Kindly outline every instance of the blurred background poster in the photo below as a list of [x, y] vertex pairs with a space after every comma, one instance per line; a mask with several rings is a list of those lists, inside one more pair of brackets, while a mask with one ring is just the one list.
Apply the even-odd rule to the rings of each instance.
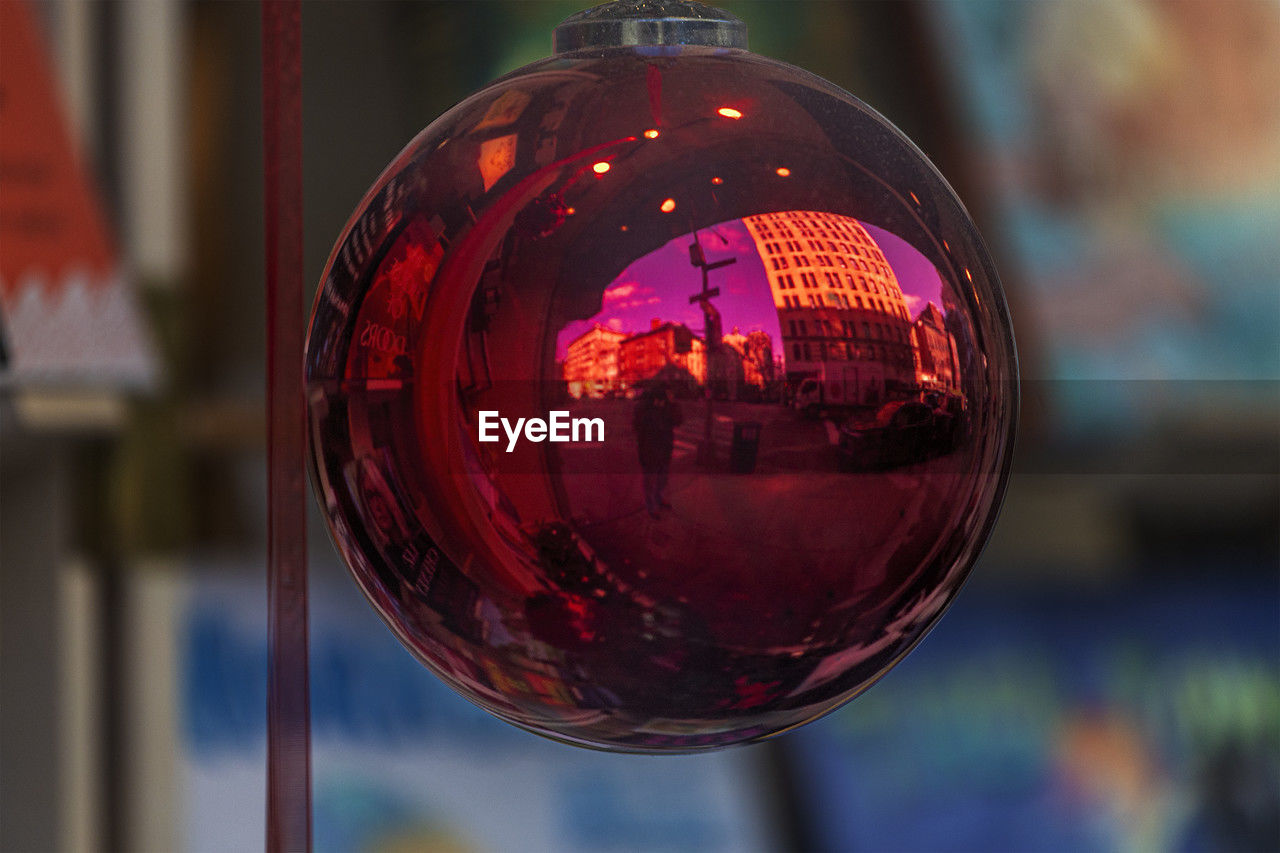
[[[1123, 432], [1153, 427], [1156, 418], [1197, 419], [1229, 404], [1235, 417], [1274, 412], [1274, 387], [1231, 387], [1231, 380], [1274, 380], [1280, 360], [1280, 247], [1280, 105], [1272, 94], [1280, 84], [1280, 66], [1272, 59], [1280, 37], [1274, 4], [1245, 2], [1223, 8], [1204, 2], [1013, 3], [988, 1], [928, 5], [927, 15], [949, 75], [991, 211], [1022, 287], [1021, 304], [1036, 347], [1028, 378], [1082, 382], [1081, 388], [1055, 387], [1050, 393], [1067, 414], [1055, 426], [1075, 432], [1093, 425]], [[1170, 383], [1158, 401], [1119, 381]]]
[[[317, 514], [311, 521], [317, 849], [566, 850], [1273, 850], [1280, 846], [1280, 91], [1280, 6], [1270, 0], [1163, 0], [841, 3], [724, 1], [749, 24], [753, 50], [811, 69], [859, 96], [908, 133], [956, 187], [991, 245], [1009, 294], [1025, 379], [1023, 422], [1010, 488], [998, 530], [954, 608], [903, 665], [837, 714], [768, 744], [708, 756], [656, 759], [592, 754], [543, 741], [494, 721], [449, 692], [403, 651], [340, 569]], [[0, 67], [9, 78], [16, 10], [25, 10], [52, 82], [0, 98], [0, 300], [7, 367], [0, 367], [0, 849], [260, 849], [265, 785], [265, 507], [259, 11], [256, 4], [189, 0], [5, 2]], [[548, 53], [552, 26], [587, 3], [553, 0], [401, 3], [310, 1], [303, 8], [307, 281], [317, 282], [334, 236], [379, 172], [424, 125], [487, 81]], [[87, 228], [80, 290], [116, 285], [127, 334], [107, 343], [61, 328], [78, 350], [23, 334], [10, 228], [41, 221], [9, 214], [22, 182], [43, 173], [81, 190]], [[69, 151], [44, 172], [19, 167], [9, 110], [29, 102], [66, 130]], [[41, 344], [52, 355], [78, 354], [70, 373], [18, 380], [23, 358]]]
[[[782, 843], [771, 817], [759, 755], [744, 750], [678, 758], [613, 755], [561, 746], [503, 724], [448, 689], [405, 650], [369, 608], [350, 608], [350, 589], [333, 564], [313, 582], [312, 673], [313, 778], [315, 850], [612, 850], [764, 851]], [[192, 850], [257, 849], [265, 833], [262, 778], [266, 698], [266, 610], [257, 578], [238, 580], [231, 566], [202, 566], [185, 598], [179, 638], [179, 668], [183, 673], [179, 775], [182, 781], [183, 847]]]
[[[125, 389], [147, 389], [155, 386], [157, 366], [148, 330], [140, 316], [134, 284], [123, 271], [103, 211], [102, 200], [58, 99], [54, 73], [36, 17], [24, 2], [0, 6], [3, 58], [0, 62], [0, 89], [5, 93], [0, 109], [7, 127], [23, 129], [0, 134], [0, 174], [5, 186], [0, 198], [0, 386], [14, 391], [27, 418], [69, 417], [73, 421], [95, 407], [84, 400]], [[54, 397], [58, 403], [41, 406]]]
[[1277, 771], [1275, 731], [1280, 705], [1275, 666], [1274, 583], [1232, 580], [1206, 591], [1200, 584], [1174, 583], [1153, 592], [1134, 585], [1089, 592], [1061, 590], [993, 595], [956, 607], [934, 634], [883, 683], [837, 714], [796, 733], [793, 746], [815, 848], [837, 850], [1265, 850], [1275, 845]]
[[1080, 849], [1265, 850], [1280, 844], [1280, 629], [1276, 551], [1280, 346], [1280, 191], [1280, 13], [1275, 4], [1179, 2], [1064, 3], [983, 1], [923, 5], [923, 25], [934, 37], [966, 156], [961, 176], [982, 183], [977, 199], [1014, 289], [1015, 324], [1024, 358], [1024, 433], [1001, 528], [969, 592], [909, 659], [864, 697], [795, 736], [795, 760], [817, 848], [876, 850]]

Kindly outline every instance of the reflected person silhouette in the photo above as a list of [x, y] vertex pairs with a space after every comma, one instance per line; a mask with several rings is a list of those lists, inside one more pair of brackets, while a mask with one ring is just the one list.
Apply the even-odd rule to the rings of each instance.
[[643, 476], [643, 488], [646, 507], [651, 517], [658, 518], [660, 508], [671, 508], [665, 495], [673, 453], [675, 428], [683, 422], [683, 415], [679, 405], [672, 397], [666, 383], [655, 382], [644, 391], [637, 403], [633, 416], [633, 429], [636, 435], [639, 461]]

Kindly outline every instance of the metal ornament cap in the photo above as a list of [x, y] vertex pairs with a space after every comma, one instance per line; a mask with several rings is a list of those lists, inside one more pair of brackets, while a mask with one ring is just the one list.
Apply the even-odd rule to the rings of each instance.
[[631, 46], [705, 46], [747, 50], [747, 27], [744, 21], [725, 11], [693, 0], [614, 0], [575, 14], [564, 20], [554, 31], [553, 47], [556, 54], [590, 49]]

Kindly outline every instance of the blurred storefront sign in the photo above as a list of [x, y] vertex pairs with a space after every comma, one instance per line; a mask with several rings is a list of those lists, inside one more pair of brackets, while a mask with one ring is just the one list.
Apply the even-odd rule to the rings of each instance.
[[[332, 568], [313, 572], [311, 664], [315, 849], [320, 850], [414, 849], [459, 851], [516, 850], [752, 851], [776, 848], [777, 838], [763, 799], [760, 754], [749, 749], [686, 757], [613, 755], [558, 745], [500, 722], [458, 696], [412, 658]], [[173, 642], [179, 650], [175, 671], [181, 685], [179, 756], [181, 836], [188, 850], [254, 848], [263, 836], [262, 797], [265, 763], [266, 609], [260, 581], [243, 567], [203, 566], [188, 586]]]
[[[20, 0], [0, 4], [0, 121], [8, 131], [0, 134], [0, 365], [0, 386], [20, 391], [18, 410], [25, 420], [97, 423], [110, 418], [115, 410], [101, 395], [151, 389], [158, 379], [158, 363], [130, 281], [119, 260], [93, 182], [79, 154], [58, 97], [51, 65], [31, 6]], [[36, 391], [40, 400], [27, 405]]]
[[1274, 580], [1259, 576], [1102, 588], [1092, 593], [1042, 588], [1011, 594], [966, 597], [903, 665], [852, 705], [792, 736], [799, 789], [819, 850], [1260, 850], [1274, 846], [1280, 813], [1276, 743], [1280, 733], [1280, 676], [1275, 655]]
[[[1126, 0], [1101, 6], [1045, 2], [932, 4], [928, 10], [976, 157], [974, 167], [990, 188], [993, 218], [1028, 291], [1018, 334], [1042, 355], [1022, 364], [1024, 379], [1056, 381], [1050, 393], [1054, 434], [1147, 429], [1152, 413], [1177, 416], [1213, 408], [1264, 411], [1274, 419], [1280, 348], [1280, 313], [1275, 310], [1280, 277], [1275, 236], [1280, 230], [1280, 76], [1280, 8], [1272, 3], [1149, 3]], [[1126, 405], [1127, 381], [1162, 383], [1165, 398], [1140, 407]], [[1272, 393], [1241, 398], [1219, 383], [1223, 380], [1267, 381]]]

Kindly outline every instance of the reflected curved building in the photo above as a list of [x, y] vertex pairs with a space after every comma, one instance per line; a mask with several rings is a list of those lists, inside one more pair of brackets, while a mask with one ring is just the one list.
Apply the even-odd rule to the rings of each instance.
[[881, 248], [862, 224], [851, 217], [818, 211], [783, 211], [742, 218], [762, 259], [780, 322], [786, 378], [794, 386], [805, 379], [838, 380], [857, 390], [860, 403], [875, 405], [888, 395], [908, 389], [916, 380], [910, 316], [901, 287]]

